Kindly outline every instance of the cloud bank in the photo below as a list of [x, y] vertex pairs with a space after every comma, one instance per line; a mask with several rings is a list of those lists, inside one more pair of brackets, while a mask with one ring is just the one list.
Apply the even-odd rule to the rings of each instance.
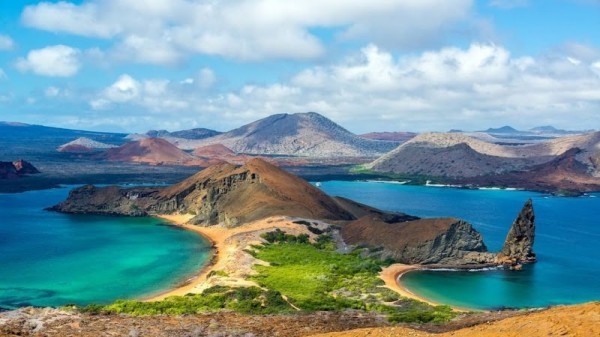
[[[355, 55], [333, 64], [305, 69], [282, 82], [266, 85], [246, 85], [235, 91], [208, 90], [199, 80], [136, 79], [124, 74], [112, 84], [99, 92], [90, 101], [91, 108], [136, 111], [151, 111], [157, 120], [172, 115], [174, 127], [183, 128], [200, 123], [223, 130], [275, 113], [313, 111], [320, 112], [357, 132], [376, 130], [440, 130], [449, 125], [469, 129], [480, 129], [495, 125], [512, 124], [519, 127], [531, 127], [542, 121], [577, 128], [590, 128], [589, 121], [595, 120], [600, 109], [600, 59], [587, 58], [572, 54], [568, 56], [514, 57], [503, 47], [492, 44], [475, 43], [466, 48], [448, 47], [411, 56], [397, 57], [373, 44], [368, 45]], [[200, 75], [213, 72], [204, 68]]]

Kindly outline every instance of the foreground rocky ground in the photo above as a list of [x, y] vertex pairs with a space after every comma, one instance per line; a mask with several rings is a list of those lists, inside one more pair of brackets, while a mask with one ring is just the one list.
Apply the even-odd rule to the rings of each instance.
[[326, 337], [363, 337], [413, 336], [428, 337], [522, 336], [535, 337], [540, 336], [579, 336], [584, 337], [600, 335], [600, 301], [576, 306], [560, 306], [546, 310], [512, 311], [466, 314], [446, 324], [402, 325], [391, 326], [385, 319], [377, 315], [353, 311], [339, 313], [327, 312], [307, 314], [260, 316], [251, 316], [232, 313], [213, 313], [179, 316], [160, 316], [138, 317], [123, 315], [93, 315], [57, 309], [45, 309], [25, 308], [0, 314], [0, 337], [27, 336], [119, 336], [136, 337], [140, 336], [199, 337], [203, 336], [220, 337], [303, 336]]
[[[378, 315], [355, 311], [337, 312], [324, 312], [309, 314], [254, 316], [225, 312], [178, 316], [169, 316], [165, 315], [140, 317], [121, 315], [93, 315], [57, 309], [22, 308], [18, 310], [0, 313], [0, 337], [29, 336], [42, 336], [46, 337], [59, 336], [82, 336], [86, 337], [113, 336], [139, 337], [143, 336], [186, 337], [260, 337], [283, 336], [287, 337], [306, 336], [338, 331], [344, 331], [368, 327], [393, 329], [384, 317]], [[414, 333], [427, 332], [444, 332], [493, 321], [522, 314], [514, 311], [499, 312], [465, 315], [456, 320], [444, 325], [436, 325], [432, 324], [404, 326], [407, 330]]]
[[567, 336], [576, 337], [600, 336], [600, 302], [595, 302], [582, 305], [556, 307], [548, 310], [534, 311], [494, 322], [487, 322], [466, 328], [439, 334], [425, 332], [403, 327], [373, 328], [362, 329], [346, 332], [319, 334], [311, 337], [361, 337], [365, 336], [374, 337], [408, 336], [425, 337], [490, 337], [494, 336], [511, 337], [517, 337], [526, 336], [530, 337], [555, 336]]

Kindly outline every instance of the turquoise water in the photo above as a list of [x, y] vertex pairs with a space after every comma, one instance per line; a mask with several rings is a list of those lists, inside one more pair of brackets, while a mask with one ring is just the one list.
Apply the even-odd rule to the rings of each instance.
[[407, 273], [402, 279], [403, 285], [413, 292], [437, 302], [472, 308], [487, 309], [506, 307], [537, 307], [550, 305], [580, 303], [600, 299], [600, 195], [576, 198], [554, 197], [526, 191], [484, 190], [468, 190], [367, 182], [353, 182], [331, 181], [322, 183], [321, 188], [330, 195], [344, 196], [385, 210], [400, 211], [423, 217], [452, 216], [467, 220], [482, 234], [489, 249], [494, 252], [500, 249], [510, 226], [526, 200], [532, 197], [536, 216], [536, 239], [534, 247], [539, 262], [525, 267], [523, 271], [514, 272], [501, 270], [481, 272], [428, 271]]
[[65, 199], [70, 187], [16, 194], [0, 194], [0, 307], [11, 308], [29, 305], [40, 306], [56, 306], [68, 304], [108, 303], [120, 298], [135, 298], [155, 294], [175, 286], [193, 275], [206, 261], [210, 254], [210, 244], [199, 235], [166, 224], [161, 220], [153, 218], [137, 218], [78, 215], [68, 215], [42, 210]]

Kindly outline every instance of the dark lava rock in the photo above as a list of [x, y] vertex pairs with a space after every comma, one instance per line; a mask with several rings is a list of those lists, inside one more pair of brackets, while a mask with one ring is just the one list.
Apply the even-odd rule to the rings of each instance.
[[535, 235], [535, 216], [531, 198], [525, 204], [517, 217], [513, 223], [510, 229], [501, 252], [498, 255], [499, 260], [505, 262], [509, 262], [514, 264], [535, 262], [536, 256], [533, 251], [533, 247]]
[[28, 174], [37, 174], [41, 172], [30, 163], [21, 159], [15, 161], [11, 162], [0, 162], [0, 179], [12, 179], [21, 177]]

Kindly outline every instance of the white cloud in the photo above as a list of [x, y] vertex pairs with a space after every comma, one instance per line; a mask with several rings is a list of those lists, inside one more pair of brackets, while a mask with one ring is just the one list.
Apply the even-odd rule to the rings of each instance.
[[81, 64], [79, 59], [81, 52], [77, 49], [63, 45], [55, 45], [35, 50], [31, 50], [28, 54], [26, 58], [19, 58], [16, 62], [15, 66], [22, 72], [26, 72], [30, 71], [38, 75], [56, 77], [69, 77], [74, 75], [79, 71]]
[[6, 74], [2, 68], [0, 68], [0, 80], [5, 79], [7, 79], [8, 78]]
[[54, 32], [76, 32], [77, 35], [108, 38], [114, 35], [121, 30], [117, 24], [101, 23], [110, 17], [110, 13], [106, 13], [97, 3], [86, 3], [79, 5], [61, 1], [57, 3], [42, 2], [38, 4], [26, 7], [23, 12], [21, 19], [24, 24], [28, 26]]
[[0, 51], [5, 50], [10, 50], [14, 49], [15, 45], [15, 44], [11, 37], [10, 37], [6, 35], [0, 34]]
[[257, 0], [205, 1], [177, 0], [155, 0], [142, 2], [131, 0], [91, 0], [79, 5], [65, 2], [51, 3], [46, 2], [26, 7], [21, 16], [22, 22], [27, 26], [49, 31], [116, 40], [111, 55], [118, 59], [156, 64], [173, 64], [192, 54], [216, 55], [239, 60], [286, 59], [312, 59], [324, 54], [325, 48], [320, 36], [314, 33], [313, 28], [327, 28], [336, 30], [340, 38], [373, 42], [381, 46], [394, 49], [404, 49], [416, 46], [430, 46], [444, 40], [452, 30], [453, 25], [468, 21], [473, 0], [408, 0], [402, 1], [374, 0], [367, 2], [360, 0], [307, 0], [301, 1]]
[[266, 85], [246, 85], [235, 91], [202, 91], [201, 78], [215, 76], [212, 70], [201, 70], [199, 75], [176, 81], [162, 79], [144, 80], [123, 75], [116, 82], [99, 92], [89, 104], [96, 109], [104, 108], [105, 117], [121, 115], [123, 110], [145, 122], [145, 127], [132, 123], [133, 128], [150, 129], [168, 122], [171, 130], [200, 126], [226, 130], [274, 113], [312, 111], [320, 112], [356, 132], [379, 130], [408, 130], [419, 131], [458, 128], [472, 130], [507, 124], [525, 128], [543, 124], [556, 124], [561, 127], [574, 128], [589, 128], [590, 121], [598, 120], [597, 114], [600, 109], [600, 60], [572, 62], [568, 56], [514, 57], [503, 47], [491, 44], [473, 44], [467, 48], [444, 48], [412, 56], [395, 57], [390, 53], [374, 45], [365, 46], [359, 54], [328, 66], [312, 67], [298, 73], [287, 81]]
[[119, 105], [123, 106], [128, 104], [140, 106], [150, 111], [159, 112], [167, 111], [172, 112], [180, 110], [188, 107], [188, 102], [174, 97], [177, 96], [178, 88], [174, 88], [170, 81], [162, 79], [145, 80], [140, 81], [127, 74], [123, 74], [112, 84], [100, 92], [96, 97], [89, 101], [90, 106], [95, 110], [105, 110]]

